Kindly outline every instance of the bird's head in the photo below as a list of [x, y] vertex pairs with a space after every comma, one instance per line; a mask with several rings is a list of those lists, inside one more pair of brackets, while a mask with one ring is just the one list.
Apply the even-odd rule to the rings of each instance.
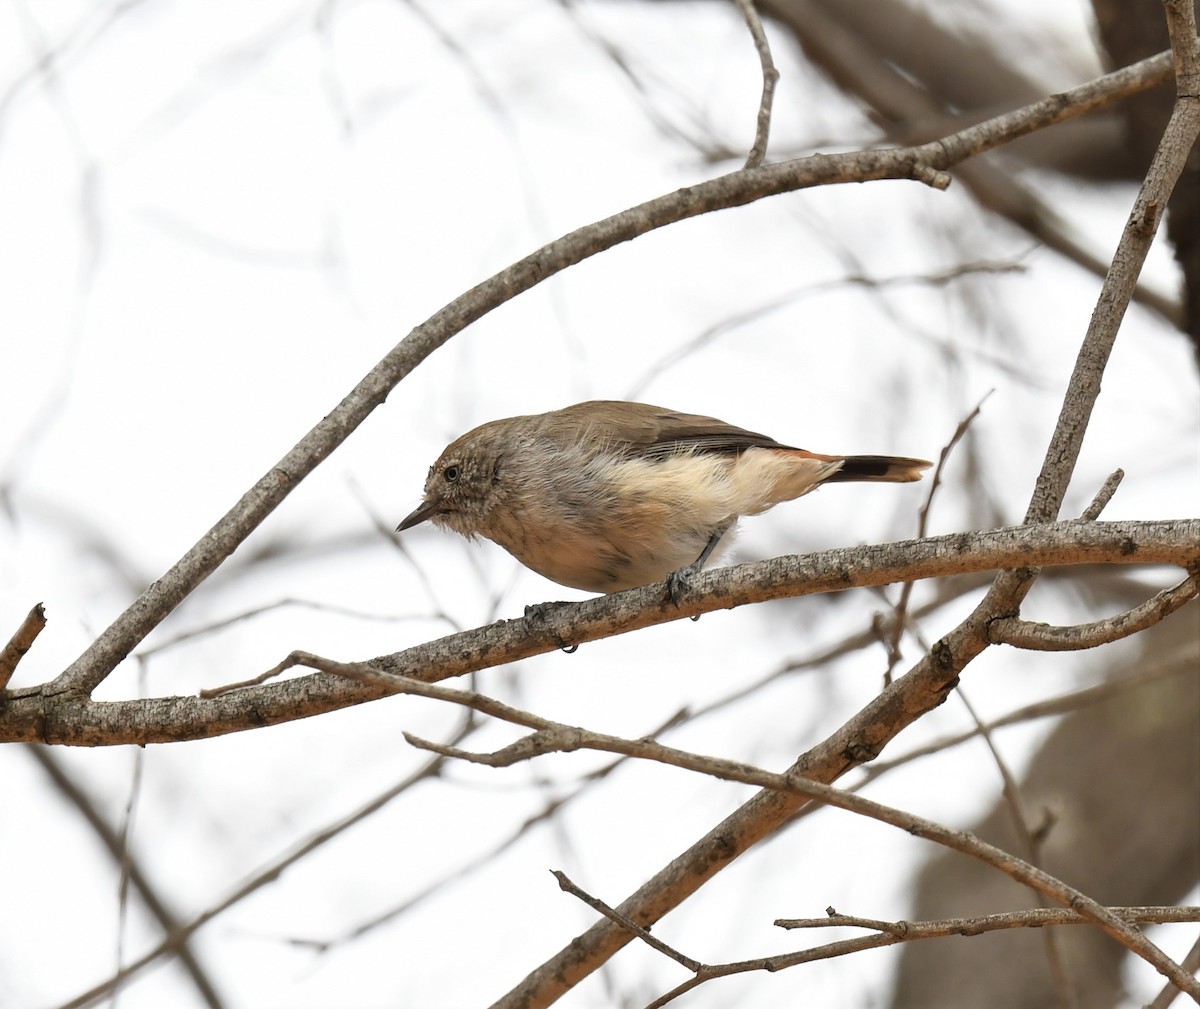
[[498, 495], [503, 454], [490, 424], [485, 425], [464, 435], [449, 445], [430, 468], [426, 479], [422, 503], [397, 526], [398, 533], [427, 520], [442, 528], [449, 528], [469, 538], [486, 532], [487, 516]]

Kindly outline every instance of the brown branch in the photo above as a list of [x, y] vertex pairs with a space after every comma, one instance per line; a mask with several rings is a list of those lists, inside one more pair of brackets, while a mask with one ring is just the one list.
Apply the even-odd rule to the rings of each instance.
[[1197, 18], [1194, 0], [1162, 0], [1166, 17], [1178, 97], [1193, 100], [1200, 99], [1200, 41], [1197, 37]]
[[699, 962], [680, 953], [650, 934], [649, 930], [645, 929], [626, 918], [607, 904], [578, 887], [561, 870], [551, 870], [552, 874], [558, 882], [561, 889], [576, 897], [599, 913], [630, 932], [652, 948], [674, 960], [693, 972], [699, 971], [702, 966]]
[[1051, 651], [1081, 650], [1100, 646], [1130, 636], [1156, 624], [1200, 594], [1200, 574], [1196, 574], [1169, 588], [1161, 591], [1148, 600], [1122, 613], [1097, 621], [1069, 626], [1056, 626], [1009, 617], [999, 618], [989, 624], [988, 633], [991, 642], [1030, 650]]
[[1098, 491], [1086, 509], [1082, 512], [1080, 517], [1084, 520], [1091, 521], [1097, 520], [1104, 509], [1110, 502], [1124, 478], [1125, 474], [1123, 470], [1119, 468], [1112, 472]]
[[901, 938], [909, 931], [910, 923], [902, 920], [892, 922], [837, 913], [836, 908], [828, 907], [824, 918], [794, 919], [776, 919], [773, 924], [778, 927], [789, 929], [805, 929], [831, 927], [854, 927], [889, 933]]
[[[980, 415], [983, 405], [995, 390], [990, 390], [979, 401], [970, 413], [960, 421], [949, 440], [941, 450], [930, 481], [925, 500], [918, 514], [917, 539], [925, 537], [933, 501], [942, 481], [942, 476], [951, 453], [964, 436], [972, 423]], [[880, 627], [880, 634], [888, 654], [888, 663], [884, 675], [884, 685], [891, 683], [894, 669], [901, 659], [900, 642], [906, 623], [913, 582], [906, 582], [901, 591], [899, 599], [893, 609], [892, 625], [890, 634], [884, 635]]]
[[[647, 945], [690, 970], [694, 976], [648, 1004], [647, 1009], [656, 1009], [709, 981], [737, 974], [758, 971], [773, 972], [804, 964], [904, 942], [951, 936], [971, 937], [998, 930], [1091, 924], [1084, 915], [1068, 908], [1041, 908], [963, 918], [940, 919], [920, 922], [898, 921], [892, 922], [839, 914], [830, 907], [825, 918], [797, 919], [776, 919], [775, 925], [789, 930], [837, 927], [869, 928], [875, 935], [830, 943], [793, 953], [775, 954], [759, 958], [716, 964], [703, 963], [675, 949], [580, 887], [559, 871], [553, 870], [560, 887], [634, 935]], [[1200, 907], [1156, 906], [1110, 907], [1105, 910], [1130, 925], [1138, 925], [1200, 921]]]
[[29, 649], [46, 624], [44, 605], [39, 602], [28, 613], [17, 630], [0, 653], [0, 697], [2, 697], [18, 664]]
[[[941, 919], [918, 922], [903, 920], [891, 922], [834, 914], [822, 918], [778, 919], [773, 923], [779, 928], [800, 929], [845, 926], [873, 929], [906, 941], [917, 938], [929, 938], [955, 935], [972, 936], [989, 931], [1017, 928], [1087, 924], [1088, 920], [1077, 912], [1067, 908], [1036, 908], [970, 917]], [[1165, 905], [1161, 906], [1111, 906], [1108, 910], [1132, 924], [1161, 924], [1200, 921], [1200, 906]]]
[[735, 0], [751, 33], [760, 61], [763, 80], [762, 92], [756, 122], [755, 139], [744, 165], [747, 169], [760, 166], [765, 158], [768, 143], [774, 94], [780, 75], [774, 64], [769, 44], [760, 17], [753, 0]]
[[938, 140], [919, 146], [817, 156], [740, 171], [670, 193], [561, 237], [472, 288], [416, 327], [364, 377], [359, 384], [275, 465], [164, 575], [152, 583], [55, 681], [49, 692], [76, 696], [90, 694], [152, 629], [200, 585], [312, 470], [333, 452], [417, 365], [466, 326], [549, 277], [593, 255], [667, 225], [713, 211], [746, 205], [761, 199], [814, 186], [885, 179], [915, 179], [943, 188], [951, 181], [944, 171], [968, 158], [1023, 136], [1101, 107], [1160, 81], [1169, 69], [1169, 57], [1158, 56]]
[[[787, 928], [808, 928], [846, 925], [880, 929], [876, 934], [830, 943], [793, 953], [776, 954], [761, 958], [716, 965], [701, 965], [697, 975], [651, 1002], [646, 1009], [657, 1009], [707, 981], [736, 974], [757, 971], [773, 972], [807, 963], [824, 960], [901, 943], [951, 936], [970, 937], [997, 930], [1090, 924], [1084, 916], [1067, 908], [1041, 908], [964, 918], [941, 919], [919, 922], [878, 922], [839, 915], [816, 919], [776, 920], [775, 925]], [[1200, 920], [1200, 907], [1108, 907], [1109, 911], [1132, 925], [1185, 922]]]
[[[1166, 205], [1200, 131], [1200, 102], [1193, 99], [1177, 101], [1145, 179], [1139, 191], [1104, 282], [1069, 383], [1063, 406], [1026, 515], [1026, 522], [1045, 522], [1057, 516], [1078, 456], [1111, 350], [1158, 226], [1161, 209]], [[1194, 10], [1191, 1], [1177, 5], [1191, 10], [1190, 23], [1181, 13], [1172, 14], [1173, 0], [1166, 5], [1172, 44], [1172, 59], [1179, 65], [1184, 51], [1190, 51], [1194, 62], [1196, 45]]]
[[[708, 570], [694, 576], [678, 605], [670, 602], [661, 584], [572, 603], [545, 604], [524, 617], [453, 634], [371, 661], [386, 670], [431, 682], [606, 637], [739, 605], [909, 580], [1039, 565], [1114, 564], [1169, 564], [1187, 568], [1200, 565], [1200, 519], [1145, 522], [1069, 522], [940, 536], [917, 541], [839, 549]], [[307, 717], [384, 696], [387, 691], [320, 676], [308, 676], [211, 697], [168, 697], [102, 702], [35, 687], [11, 691], [0, 715], [0, 740], [97, 745], [162, 742], [204, 738]], [[955, 674], [948, 643], [934, 649], [939, 660], [920, 663], [917, 674], [924, 687], [903, 704], [903, 723], [940, 702]], [[876, 725], [866, 732], [880, 746], [898, 726]], [[986, 623], [971, 646], [980, 649], [986, 644]]]

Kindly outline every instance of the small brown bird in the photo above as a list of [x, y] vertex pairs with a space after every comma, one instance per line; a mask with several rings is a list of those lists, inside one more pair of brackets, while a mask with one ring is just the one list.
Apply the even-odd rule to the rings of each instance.
[[740, 515], [755, 515], [827, 483], [850, 481], [908, 482], [918, 480], [930, 463], [921, 459], [872, 455], [840, 456], [813, 454], [715, 419], [633, 402], [591, 401], [543, 414], [508, 418], [483, 424], [452, 442], [428, 471], [423, 502], [397, 526], [399, 532], [427, 520], [471, 538], [482, 535], [503, 547], [527, 567], [560, 584], [605, 594], [666, 579], [675, 598], [685, 574], [702, 566]]

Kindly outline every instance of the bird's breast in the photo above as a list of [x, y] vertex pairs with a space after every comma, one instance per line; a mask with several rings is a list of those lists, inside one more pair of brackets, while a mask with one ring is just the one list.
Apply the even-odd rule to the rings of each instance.
[[682, 455], [655, 461], [616, 455], [555, 452], [537, 470], [509, 467], [502, 507], [493, 508], [484, 534], [512, 553], [522, 563], [556, 582], [590, 591], [609, 592], [660, 580], [697, 559], [713, 533], [736, 516], [730, 476], [735, 459], [727, 456]]

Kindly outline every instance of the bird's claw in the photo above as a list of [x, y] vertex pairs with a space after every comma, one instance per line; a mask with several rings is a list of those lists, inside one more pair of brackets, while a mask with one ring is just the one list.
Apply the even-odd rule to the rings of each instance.
[[546, 602], [525, 605], [522, 622], [526, 631], [536, 630], [536, 625], [545, 623], [548, 617], [555, 607], [561, 604], [553, 602]]
[[[567, 604], [559, 602], [548, 602], [546, 603], [530, 604], [525, 606], [522, 622], [523, 628], [527, 633], [543, 630], [548, 617], [554, 610]], [[557, 632], [551, 631], [561, 650], [569, 655], [573, 653], [579, 648], [578, 643], [572, 644], [565, 642]], [[536, 626], [540, 624], [544, 627]]]
[[700, 569], [696, 563], [671, 572], [666, 579], [667, 592], [672, 603], [678, 608], [689, 587], [690, 576]]

